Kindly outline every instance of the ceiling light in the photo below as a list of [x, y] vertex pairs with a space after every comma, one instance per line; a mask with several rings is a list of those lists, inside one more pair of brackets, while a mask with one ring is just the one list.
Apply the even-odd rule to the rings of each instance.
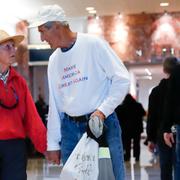
[[89, 13], [92, 14], [96, 14], [96, 10], [90, 10]]
[[169, 6], [169, 3], [167, 2], [164, 2], [160, 3], [161, 8], [162, 7], [166, 7]]
[[168, 50], [165, 48], [163, 48], [162, 51], [165, 52]]
[[94, 16], [94, 17], [97, 21], [99, 19], [99, 15], [98, 17], [95, 13]]
[[146, 73], [150, 76], [153, 74], [148, 70], [150, 69], [145, 68]]
[[146, 79], [152, 80], [152, 76], [146, 75], [142, 76], [136, 76], [136, 78], [137, 80]]
[[86, 10], [89, 11], [94, 10], [94, 7], [87, 7]]
[[122, 15], [119, 11], [118, 13], [118, 18], [121, 19], [122, 19]]

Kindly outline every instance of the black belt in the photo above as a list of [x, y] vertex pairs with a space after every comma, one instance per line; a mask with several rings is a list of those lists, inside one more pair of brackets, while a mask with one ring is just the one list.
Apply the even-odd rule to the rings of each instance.
[[88, 121], [91, 114], [88, 114], [80, 116], [69, 116], [68, 114], [64, 113], [64, 115], [68, 118], [70, 118], [68, 119], [76, 122], [87, 122]]

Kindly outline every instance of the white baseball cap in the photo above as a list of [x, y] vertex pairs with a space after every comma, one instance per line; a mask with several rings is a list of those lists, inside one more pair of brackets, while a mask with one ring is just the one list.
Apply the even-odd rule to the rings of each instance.
[[32, 20], [32, 24], [31, 21], [29, 26], [30, 28], [34, 27], [37, 27], [47, 22], [52, 21], [56, 21], [65, 22], [67, 21], [65, 13], [66, 12], [62, 9], [63, 8], [55, 4], [53, 5], [48, 5], [42, 6], [42, 8], [40, 9], [36, 18]]

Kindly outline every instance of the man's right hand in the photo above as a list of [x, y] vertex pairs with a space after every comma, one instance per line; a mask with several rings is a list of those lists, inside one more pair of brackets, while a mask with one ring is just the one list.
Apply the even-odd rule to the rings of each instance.
[[175, 141], [174, 140], [173, 133], [165, 133], [163, 134], [164, 136], [164, 140], [167, 146], [168, 145], [170, 147], [172, 147], [172, 145]]
[[156, 144], [150, 141], [148, 141], [148, 150], [153, 153], [156, 147]]
[[60, 150], [56, 150], [58, 151], [47, 151], [46, 154], [46, 158], [48, 161], [50, 163], [59, 165], [60, 163], [60, 158], [61, 154], [60, 156]]

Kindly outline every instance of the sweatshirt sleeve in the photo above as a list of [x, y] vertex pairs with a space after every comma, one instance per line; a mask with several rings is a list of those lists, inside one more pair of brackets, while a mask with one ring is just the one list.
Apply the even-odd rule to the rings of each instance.
[[56, 102], [55, 94], [53, 86], [53, 81], [49, 75], [50, 74], [54, 73], [52, 72], [50, 72], [50, 68], [51, 64], [50, 63], [52, 62], [49, 62], [48, 72], [48, 76], [49, 92], [49, 111], [48, 115], [47, 130], [47, 149], [48, 151], [59, 150], [60, 148], [61, 135], [61, 131], [60, 114], [59, 116], [60, 112], [58, 110], [58, 108]]
[[46, 129], [37, 111], [33, 100], [30, 92], [24, 80], [25, 94], [25, 107], [26, 105], [25, 112], [25, 117], [24, 121], [25, 129], [27, 136], [30, 138], [34, 145], [36, 150], [42, 153], [44, 153], [45, 152], [47, 148], [45, 147], [47, 146]]
[[122, 62], [109, 45], [108, 43], [103, 40], [100, 40], [98, 44], [97, 42], [96, 49], [98, 55], [99, 53], [98, 61], [103, 71], [107, 74], [107, 78], [110, 80], [111, 84], [110, 90], [107, 97], [106, 97], [102, 103], [98, 108], [99, 110], [103, 112], [106, 117], [110, 115], [115, 109], [119, 104], [121, 104], [126, 94], [128, 93], [129, 89], [129, 74], [127, 70]]
[[158, 90], [156, 86], [152, 91], [149, 97], [148, 111], [147, 122], [146, 131], [147, 129], [147, 137], [148, 141], [152, 141], [152, 142], [156, 143], [157, 139], [157, 133], [158, 123], [157, 125], [158, 121], [158, 109], [159, 111], [158, 102], [158, 96], [157, 92]]

